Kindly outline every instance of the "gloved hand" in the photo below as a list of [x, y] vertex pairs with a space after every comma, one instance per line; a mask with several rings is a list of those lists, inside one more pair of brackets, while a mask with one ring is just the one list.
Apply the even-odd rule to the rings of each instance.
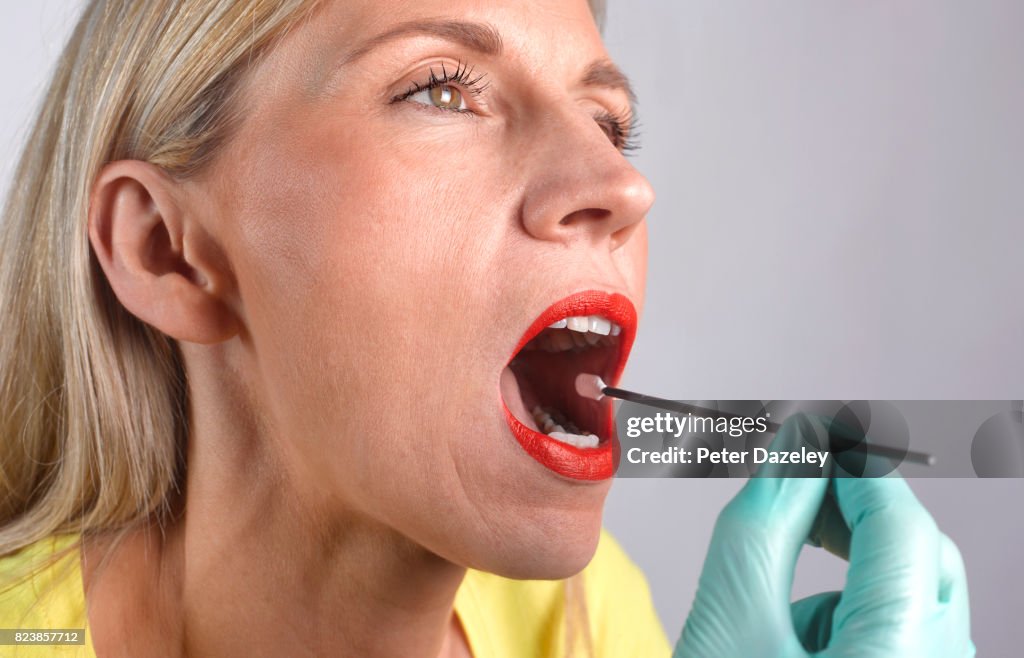
[[[778, 477], [781, 471], [765, 472], [763, 467], [719, 515], [692, 608], [673, 658], [805, 658], [811, 654], [825, 658], [971, 658], [976, 652], [970, 639], [968, 592], [963, 564], [958, 549], [938, 528], [901, 478], [806, 478]], [[797, 558], [806, 540], [850, 559], [845, 590], [823, 593], [790, 604], [790, 595]], [[803, 436], [825, 429], [799, 414], [787, 420], [773, 444], [773, 450], [800, 445]]]

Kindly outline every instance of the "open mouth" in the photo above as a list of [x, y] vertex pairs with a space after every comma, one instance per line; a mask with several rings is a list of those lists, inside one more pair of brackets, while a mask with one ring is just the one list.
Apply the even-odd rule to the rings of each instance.
[[606, 479], [614, 474], [615, 435], [611, 399], [597, 401], [579, 396], [575, 389], [576, 377], [581, 373], [593, 374], [612, 384], [616, 382], [625, 364], [635, 334], [636, 314], [633, 305], [622, 295], [588, 291], [566, 298], [554, 304], [537, 319], [523, 337], [501, 376], [501, 393], [506, 417], [515, 437], [528, 453], [551, 470], [573, 479], [594, 480]]

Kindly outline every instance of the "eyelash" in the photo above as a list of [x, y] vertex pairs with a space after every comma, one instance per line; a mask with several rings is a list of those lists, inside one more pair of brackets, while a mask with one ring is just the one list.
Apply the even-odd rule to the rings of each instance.
[[640, 147], [639, 139], [639, 123], [635, 114], [631, 111], [616, 113], [606, 111], [595, 116], [595, 120], [602, 128], [614, 146], [621, 152], [625, 154], [638, 151]]
[[[474, 75], [474, 68], [459, 60], [454, 71], [449, 72], [443, 63], [440, 66], [442, 75], [438, 76], [434, 68], [430, 68], [429, 79], [424, 83], [414, 81], [406, 91], [392, 98], [392, 103], [403, 102], [419, 92], [439, 87], [456, 85], [468, 92], [471, 97], [476, 98], [483, 94], [489, 86], [485, 74]], [[606, 111], [595, 115], [594, 119], [606, 134], [614, 146], [621, 152], [625, 154], [639, 150], [638, 133], [638, 121], [632, 111], [617, 113]], [[439, 110], [469, 114], [472, 110], [452, 109]]]
[[[430, 77], [425, 83], [413, 82], [407, 90], [393, 98], [392, 102], [404, 102], [417, 93], [439, 87], [456, 85], [467, 91], [471, 97], [476, 98], [485, 92], [489, 85], [485, 80], [487, 74], [474, 75], [473, 68], [462, 62], [458, 62], [455, 70], [450, 73], [442, 62], [441, 66], [441, 73], [439, 77], [433, 67], [429, 70]], [[452, 111], [468, 114], [469, 110], [460, 110], [451, 109], [442, 111]]]

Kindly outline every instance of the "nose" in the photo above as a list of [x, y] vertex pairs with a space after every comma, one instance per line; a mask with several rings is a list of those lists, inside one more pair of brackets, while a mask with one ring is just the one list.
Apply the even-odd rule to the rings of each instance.
[[654, 201], [654, 191], [648, 180], [634, 167], [610, 141], [603, 130], [588, 116], [574, 115], [570, 117], [548, 118], [543, 153], [534, 155], [530, 160], [534, 163], [522, 203], [521, 220], [526, 231], [536, 239], [568, 243], [583, 239], [599, 244], [605, 242], [611, 252], [624, 245], [646, 215]]

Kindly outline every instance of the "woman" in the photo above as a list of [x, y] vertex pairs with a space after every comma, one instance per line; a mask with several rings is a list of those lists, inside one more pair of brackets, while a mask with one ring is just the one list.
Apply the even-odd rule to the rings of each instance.
[[[621, 153], [631, 147], [631, 90], [603, 48], [591, 9], [583, 0], [407, 3], [360, 0], [94, 0], [88, 7], [66, 51], [21, 165], [3, 231], [2, 419], [1, 573], [6, 575], [0, 627], [87, 628], [86, 645], [67, 649], [88, 656], [352, 655], [357, 656], [657, 656], [669, 653], [642, 576], [599, 527], [613, 466], [608, 407], [584, 403], [566, 389], [576, 372], [597, 372], [614, 381], [628, 356], [643, 295], [646, 239], [643, 222], [654, 193]], [[789, 569], [825, 496], [825, 480], [766, 480], [747, 487], [721, 523], [679, 655], [784, 655], [796, 638], [785, 622], [774, 639], [744, 618], [722, 618], [747, 607], [765, 619], [789, 600], [736, 578]], [[868, 625], [867, 637], [901, 637], [878, 651], [924, 646], [923, 606], [899, 587], [867, 583], [873, 595], [889, 586], [896, 623]], [[833, 598], [793, 612], [807, 648], [811, 631], [842, 627]], [[896, 507], [921, 527], [908, 533], [939, 554], [941, 537], [909, 498]], [[784, 540], [778, 555], [747, 555], [735, 570], [715, 557]], [[943, 647], [966, 656], [965, 599], [946, 625], [963, 636]], [[913, 585], [939, 577], [912, 567]], [[855, 498], [836, 486], [840, 507]]]

